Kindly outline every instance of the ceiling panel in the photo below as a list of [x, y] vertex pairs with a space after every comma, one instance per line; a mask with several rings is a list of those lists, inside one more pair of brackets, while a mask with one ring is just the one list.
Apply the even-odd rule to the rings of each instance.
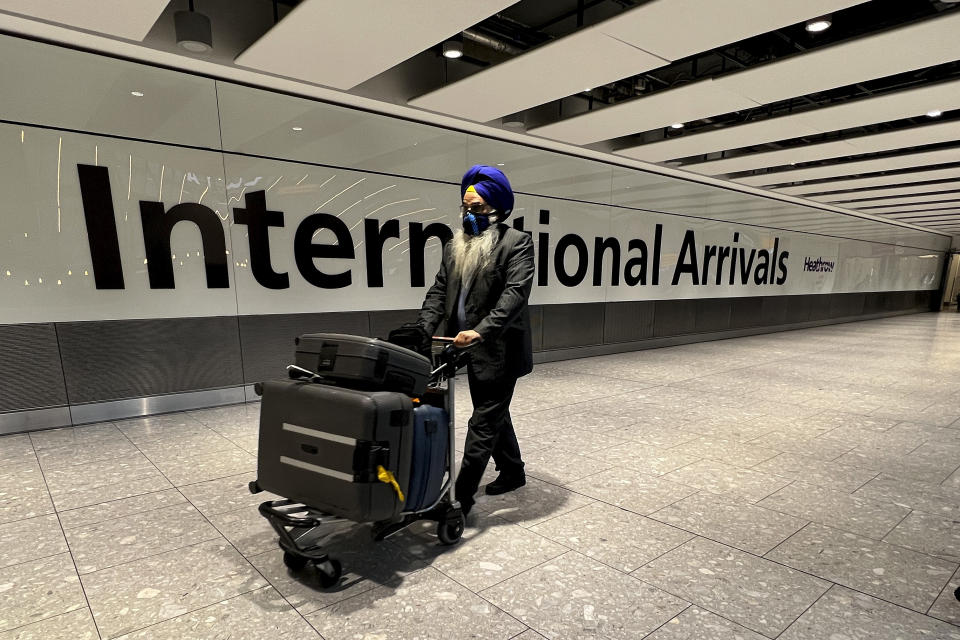
[[951, 201], [960, 200], [960, 191], [948, 193], [943, 193], [920, 195], [915, 194], [898, 197], [893, 197], [869, 199], [853, 202], [843, 203], [845, 207], [858, 209], [871, 208], [881, 206], [901, 206], [907, 204]]
[[776, 188], [777, 192], [787, 195], [799, 195], [876, 187], [883, 187], [914, 182], [960, 179], [960, 167], [942, 169], [930, 169], [890, 175], [885, 175], [862, 178], [843, 179], [814, 184], [807, 184]]
[[888, 157], [839, 163], [793, 170], [774, 172], [734, 179], [738, 183], [758, 186], [844, 176], [861, 173], [868, 173], [955, 162], [960, 161], [960, 148], [951, 148], [936, 151], [907, 154]]
[[236, 58], [236, 63], [241, 66], [340, 89], [349, 89], [475, 24], [513, 4], [516, 0], [445, 0], [441, 3], [427, 2], [384, 2], [380, 0], [304, 0], [275, 26]]
[[[410, 101], [412, 106], [484, 122], [643, 72], [691, 55], [861, 3], [866, 0], [769, 0], [759, 3], [754, 0], [656, 0], [557, 40]], [[489, 91], [488, 87], [503, 87], [509, 90]], [[464, 95], [474, 96], [471, 100], [463, 100]]]
[[[553, 94], [559, 97], [573, 94], [666, 64], [665, 60], [604, 34], [597, 28], [582, 31], [544, 46], [408, 102], [411, 106], [454, 115], [479, 122], [484, 122], [540, 104], [550, 101]], [[509, 87], [508, 91], [489, 91], [490, 86]]]
[[628, 101], [593, 111], [569, 119], [530, 129], [530, 134], [577, 144], [587, 144], [634, 133], [668, 126], [673, 123], [690, 121], [718, 113], [725, 113], [757, 107], [758, 103], [725, 89], [719, 81], [708, 79], [686, 85], [680, 89], [662, 91], [643, 98]]
[[51, 22], [66, 26], [109, 35], [130, 40], [142, 41], [169, 3], [169, 0], [139, 0], [135, 3], [128, 0], [0, 0], [0, 11], [18, 14], [25, 17]]
[[[682, 169], [708, 175], [716, 175], [786, 165], [792, 162], [804, 162], [900, 149], [960, 140], [960, 122], [952, 121], [829, 142], [823, 143], [802, 145], [780, 150], [752, 154], [706, 162], [683, 165]], [[960, 101], [960, 95], [956, 98]]]
[[[673, 122], [695, 120], [740, 110], [750, 104], [765, 104], [960, 59], [960, 38], [955, 37], [960, 27], [960, 12], [951, 12], [939, 17], [785, 58], [712, 80], [696, 82], [594, 111], [530, 130], [533, 134], [579, 144], [584, 144], [667, 126]], [[683, 110], [661, 110], [664, 103], [671, 105], [686, 105]], [[713, 95], [736, 96], [737, 100], [713, 101]], [[703, 84], [713, 84], [709, 92], [703, 92]], [[654, 101], [663, 95], [672, 95], [669, 100]], [[905, 41], [916, 42], [917, 46], [903, 47]], [[730, 108], [737, 103], [744, 105], [738, 108]]]
[[885, 215], [891, 213], [938, 212], [952, 212], [960, 207], [960, 202], [948, 202], [946, 203], [938, 203], [907, 205], [901, 205], [878, 207], [871, 208], [863, 211], [865, 213], [880, 215]]
[[851, 101], [799, 113], [732, 126], [696, 134], [682, 136], [620, 150], [619, 154], [651, 162], [655, 162], [757, 145], [765, 143], [919, 116], [934, 108], [945, 110], [960, 107], [960, 80]]
[[902, 196], [914, 194], [922, 194], [960, 189], [960, 181], [955, 182], [940, 182], [929, 184], [921, 184], [909, 186], [867, 190], [847, 193], [816, 196], [810, 198], [814, 200], [844, 206], [852, 206], [858, 201], [874, 198]]
[[960, 59], [960, 13], [952, 12], [941, 16], [817, 49], [778, 60], [774, 63], [727, 76], [727, 87], [764, 105], [795, 96], [803, 95], [914, 70]]

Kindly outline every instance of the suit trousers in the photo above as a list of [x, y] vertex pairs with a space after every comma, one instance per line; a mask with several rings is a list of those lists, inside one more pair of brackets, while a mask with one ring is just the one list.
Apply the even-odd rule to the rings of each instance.
[[501, 473], [510, 476], [522, 476], [524, 465], [509, 411], [517, 379], [513, 377], [491, 381], [479, 381], [468, 367], [468, 378], [474, 411], [468, 423], [468, 431], [460, 470], [455, 487], [457, 500], [466, 508], [472, 507], [482, 477], [491, 456]]

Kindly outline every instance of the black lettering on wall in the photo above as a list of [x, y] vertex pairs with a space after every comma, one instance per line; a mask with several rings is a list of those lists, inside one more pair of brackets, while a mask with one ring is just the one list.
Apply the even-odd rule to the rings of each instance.
[[165, 213], [163, 202], [140, 201], [140, 207], [150, 287], [154, 289], [171, 289], [175, 287], [170, 241], [173, 228], [180, 222], [188, 221], [197, 225], [201, 235], [207, 283], [207, 288], [229, 288], [229, 271], [227, 266], [225, 239], [222, 222], [214, 211], [203, 205], [196, 203], [178, 204]]
[[605, 254], [608, 249], [612, 251], [611, 278], [611, 282], [612, 286], [618, 286], [620, 277], [621, 249], [619, 240], [615, 238], [608, 238], [596, 237], [594, 247], [593, 286], [601, 286], [602, 280], [603, 259]]
[[776, 268], [778, 256], [779, 242], [779, 237], [775, 237], [773, 250], [772, 251], [772, 255], [770, 259], [769, 278], [767, 282], [770, 284], [774, 284], [775, 278]]
[[282, 211], [270, 211], [266, 210], [265, 191], [260, 190], [245, 194], [246, 208], [234, 207], [234, 224], [247, 225], [250, 251], [250, 265], [253, 276], [259, 284], [270, 289], [289, 289], [289, 277], [287, 273], [278, 273], [272, 268], [269, 238], [269, 227], [284, 227], [284, 215]]
[[661, 224], [657, 224], [655, 227], [655, 234], [653, 254], [652, 285], [656, 286], [659, 285], [660, 259], [661, 254], [662, 234], [663, 229]]
[[712, 258], [717, 255], [718, 247], [713, 245], [706, 245], [704, 251], [704, 259], [702, 268], [701, 285], [707, 285], [709, 280], [709, 266]]
[[367, 272], [367, 286], [372, 287], [384, 287], [383, 274], [382, 251], [384, 242], [389, 238], [400, 238], [400, 228], [399, 221], [395, 219], [387, 220], [381, 227], [378, 219], [366, 218], [364, 222], [364, 237]]
[[[624, 281], [629, 286], [646, 285], [647, 259], [647, 246], [641, 239], [631, 239], [628, 244], [628, 251], [639, 250], [641, 254], [637, 257], [633, 257], [627, 260], [624, 269]], [[638, 272], [634, 274], [633, 269], [638, 267]]]
[[783, 285], [787, 278], [787, 268], [786, 261], [789, 256], [789, 251], [785, 251], [780, 254], [778, 265], [780, 274], [776, 281], [776, 285]]
[[741, 284], [745, 285], [749, 282], [749, 278], [756, 254], [756, 249], [751, 249], [748, 261], [746, 257], [745, 248], [741, 247], [740, 250], [740, 266]]
[[680, 277], [683, 273], [687, 273], [691, 275], [692, 285], [699, 285], [699, 274], [696, 245], [695, 234], [693, 230], [686, 230], [671, 285], [675, 286], [678, 284]]
[[766, 284], [766, 280], [768, 275], [769, 269], [770, 256], [768, 251], [762, 248], [757, 255], [757, 266], [754, 275], [754, 284], [759, 285]]
[[77, 166], [88, 239], [96, 289], [125, 289], [118, 236], [107, 167], [78, 164]]
[[[323, 213], [316, 213], [305, 218], [297, 228], [294, 241], [294, 256], [298, 269], [304, 278], [312, 285], [320, 288], [331, 289], [347, 287], [352, 283], [352, 275], [350, 269], [337, 274], [327, 274], [318, 269], [314, 263], [314, 258], [345, 259], [353, 259], [355, 255], [352, 237], [345, 223], [335, 216]], [[313, 235], [320, 229], [330, 229], [337, 239], [335, 244], [313, 244]]]
[[731, 254], [731, 247], [725, 246], [719, 248], [717, 273], [715, 283], [716, 285], [720, 286], [723, 275], [723, 265], [725, 261]]
[[[564, 286], [571, 287], [579, 285], [584, 279], [588, 270], [588, 249], [584, 240], [576, 234], [566, 234], [558, 241], [554, 261], [554, 265], [559, 282]], [[574, 274], [567, 274], [564, 258], [566, 250], [571, 246], [577, 249], [577, 266]]]
[[425, 287], [425, 256], [426, 244], [430, 238], [438, 238], [444, 248], [452, 238], [453, 233], [447, 225], [437, 222], [429, 224], [425, 229], [421, 222], [412, 222], [409, 226], [409, 247], [411, 282], [412, 287]]
[[[536, 270], [537, 274], [537, 283], [539, 287], [548, 286], [549, 279], [548, 276], [549, 271], [548, 267], [549, 263], [549, 233], [541, 232], [538, 236], [537, 256], [538, 262]], [[550, 211], [542, 208], [539, 212], [539, 223], [544, 226], [549, 224]]]

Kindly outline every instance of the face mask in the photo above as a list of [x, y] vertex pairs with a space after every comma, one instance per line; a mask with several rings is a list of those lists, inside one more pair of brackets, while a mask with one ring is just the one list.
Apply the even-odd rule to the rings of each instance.
[[476, 214], [469, 212], [462, 217], [463, 229], [464, 233], [471, 236], [475, 236], [479, 235], [489, 228], [491, 223], [490, 216], [481, 214]]

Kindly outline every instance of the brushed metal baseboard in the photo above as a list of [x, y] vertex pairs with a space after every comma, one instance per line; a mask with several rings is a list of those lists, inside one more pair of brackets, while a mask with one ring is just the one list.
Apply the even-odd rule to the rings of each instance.
[[535, 352], [533, 356], [534, 363], [538, 364], [573, 359], [599, 356], [703, 342], [782, 332], [830, 325], [872, 320], [927, 312], [915, 310], [896, 311], [823, 320], [818, 320], [787, 324], [738, 329], [715, 332], [697, 333], [627, 342], [582, 346]]
[[115, 401], [91, 403], [71, 406], [70, 411], [73, 424], [80, 424], [129, 418], [225, 405], [245, 403], [244, 387], [238, 386], [218, 389], [161, 395], [141, 398], [134, 398]]
[[0, 434], [8, 434], [70, 426], [71, 422], [70, 409], [64, 406], [4, 413], [0, 413]]

